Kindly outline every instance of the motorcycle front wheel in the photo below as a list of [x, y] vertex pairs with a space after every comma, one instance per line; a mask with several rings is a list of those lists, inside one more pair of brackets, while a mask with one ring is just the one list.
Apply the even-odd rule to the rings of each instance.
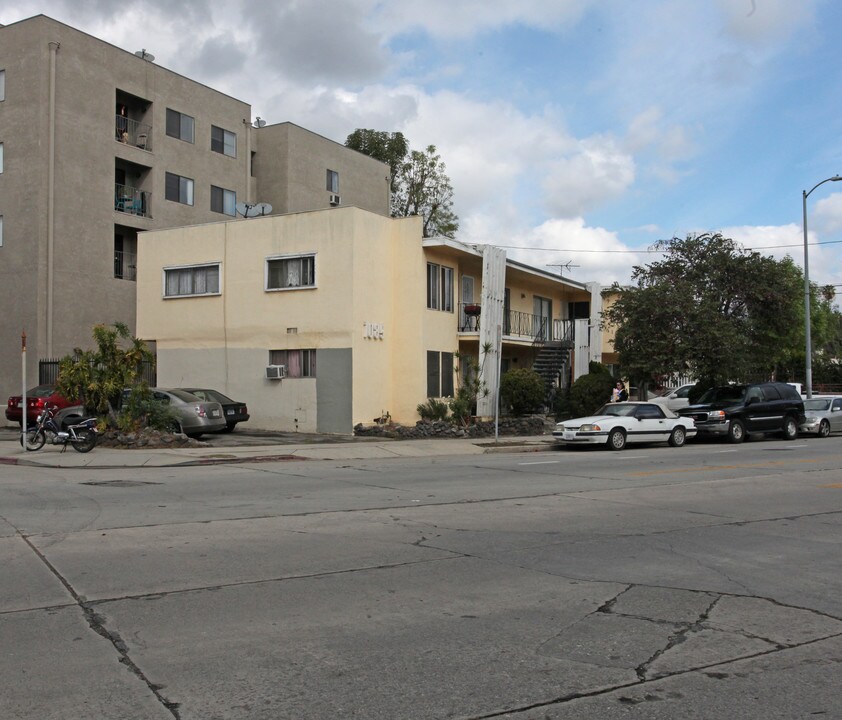
[[86, 453], [92, 450], [96, 444], [97, 440], [97, 436], [96, 432], [88, 428], [84, 428], [76, 430], [76, 439], [71, 439], [70, 442], [73, 448], [80, 453]]
[[[26, 433], [26, 449], [32, 451], [40, 450], [44, 445], [46, 441], [46, 435], [44, 429], [28, 429]], [[24, 440], [23, 433], [21, 433], [20, 441], [22, 446], [24, 445]]]

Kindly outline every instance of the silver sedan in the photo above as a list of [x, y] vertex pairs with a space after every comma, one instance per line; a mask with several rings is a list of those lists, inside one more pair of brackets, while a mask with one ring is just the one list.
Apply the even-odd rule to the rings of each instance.
[[804, 422], [798, 427], [801, 433], [817, 435], [819, 437], [827, 437], [831, 432], [842, 431], [842, 396], [823, 395], [804, 400]]

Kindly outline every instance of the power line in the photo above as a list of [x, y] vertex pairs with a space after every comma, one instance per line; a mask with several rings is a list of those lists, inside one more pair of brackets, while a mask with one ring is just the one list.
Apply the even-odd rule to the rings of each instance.
[[[648, 248], [621, 250], [599, 249], [581, 249], [559, 248], [536, 247], [509, 245], [495, 245], [497, 247], [509, 249], [563, 253], [625, 254], [638, 254], [642, 253], [657, 254], [664, 254], [667, 250], [657, 250]], [[803, 248], [803, 243], [796, 243], [798, 244], [768, 246], [748, 247], [744, 248], [748, 250], [784, 249], [787, 248]], [[842, 239], [838, 241], [825, 241], [808, 243], [808, 246], [815, 246], [837, 244], [842, 243]]]

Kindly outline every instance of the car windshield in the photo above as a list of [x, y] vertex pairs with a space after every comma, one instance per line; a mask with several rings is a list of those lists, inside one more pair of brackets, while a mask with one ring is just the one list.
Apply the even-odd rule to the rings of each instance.
[[50, 385], [40, 385], [27, 391], [27, 396], [35, 398], [45, 398], [51, 396], [54, 392], [54, 386]]
[[629, 416], [633, 414], [637, 406], [629, 403], [606, 403], [597, 411], [596, 415], [623, 416]]
[[705, 392], [698, 401], [699, 404], [716, 403], [731, 403], [736, 404], [744, 401], [747, 389], [747, 386], [741, 385], [735, 385], [733, 386], [728, 386], [712, 388]]
[[814, 399], [804, 400], [804, 406], [805, 410], [824, 411], [829, 410], [831, 401], [830, 399]]

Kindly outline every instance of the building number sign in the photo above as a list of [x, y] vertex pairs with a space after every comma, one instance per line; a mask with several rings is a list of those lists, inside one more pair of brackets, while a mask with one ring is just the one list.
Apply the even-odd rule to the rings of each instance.
[[378, 339], [382, 340], [384, 337], [384, 324], [380, 323], [364, 322], [364, 330], [363, 337], [367, 339]]

